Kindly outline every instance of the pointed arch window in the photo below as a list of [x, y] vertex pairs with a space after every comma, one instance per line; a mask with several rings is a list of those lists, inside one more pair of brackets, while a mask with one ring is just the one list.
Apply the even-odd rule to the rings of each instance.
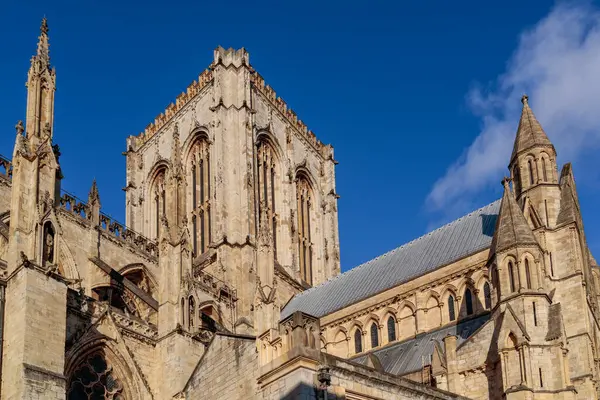
[[491, 308], [491, 291], [490, 284], [487, 282], [485, 282], [484, 285], [484, 300], [486, 310]]
[[528, 259], [526, 257], [525, 262], [525, 267], [526, 281], [526, 285], [527, 289], [531, 289], [532, 287], [531, 283], [530, 268]]
[[157, 173], [152, 186], [153, 208], [154, 232], [155, 237], [158, 239], [160, 235], [160, 230], [162, 218], [166, 213], [166, 189], [165, 178], [166, 170], [163, 168]]
[[473, 310], [472, 293], [470, 289], [466, 289], [465, 294], [466, 311], [467, 315], [469, 315], [473, 314]]
[[449, 319], [450, 321], [454, 321], [456, 319], [455, 308], [455, 300], [453, 296], [451, 294], [448, 298], [448, 307]]
[[396, 338], [395, 319], [391, 316], [390, 316], [387, 321], [388, 341], [388, 342], [392, 342], [396, 340]]
[[355, 349], [355, 353], [361, 353], [362, 351], [362, 331], [358, 328], [357, 328], [354, 334]]
[[195, 318], [195, 303], [194, 299], [191, 295], [188, 300], [189, 304], [188, 317], [190, 331], [194, 328]]
[[516, 279], [514, 267], [512, 261], [509, 261], [508, 265], [509, 275], [510, 292], [515, 292], [516, 288]]
[[124, 388], [119, 378], [116, 376], [112, 367], [107, 361], [103, 353], [99, 351], [95, 351], [82, 362], [69, 379], [69, 387], [67, 393], [67, 400], [92, 399], [101, 399], [122, 400], [125, 398], [123, 394]]
[[370, 331], [371, 339], [371, 348], [375, 348], [379, 346], [379, 330], [377, 325], [374, 321], [371, 325]]
[[533, 162], [532, 160], [528, 160], [528, 164], [529, 180], [530, 185], [533, 185], [534, 183], [534, 173]]
[[297, 206], [298, 222], [297, 233], [300, 273], [303, 280], [307, 283], [312, 285], [313, 276], [312, 275], [313, 251], [313, 245], [311, 239], [311, 225], [312, 191], [309, 183], [306, 178], [301, 176], [297, 180]]
[[544, 182], [546, 182], [548, 181], [547, 176], [546, 162], [544, 157], [542, 157], [542, 173]]
[[[258, 189], [259, 211], [261, 216], [263, 212], [267, 214], [267, 219], [270, 224], [270, 229], [272, 234], [273, 252], [275, 259], [277, 259], [277, 236], [278, 220], [276, 210], [276, 197], [277, 181], [278, 177], [277, 172], [277, 156], [272, 146], [265, 140], [260, 140], [257, 146], [257, 177]], [[263, 220], [259, 217], [259, 221]]]
[[207, 137], [201, 137], [193, 144], [189, 159], [189, 182], [191, 182], [190, 207], [192, 226], [192, 245], [195, 257], [207, 251], [211, 240], [211, 180], [209, 143]]

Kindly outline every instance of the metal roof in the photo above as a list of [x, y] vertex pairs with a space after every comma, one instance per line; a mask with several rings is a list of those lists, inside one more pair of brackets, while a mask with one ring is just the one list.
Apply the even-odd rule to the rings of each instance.
[[368, 354], [373, 354], [378, 358], [385, 372], [397, 375], [402, 375], [419, 370], [425, 365], [431, 364], [431, 357], [434, 351], [435, 342], [439, 341], [443, 350], [442, 339], [449, 334], [457, 336], [457, 345], [461, 344], [469, 338], [473, 333], [487, 322], [491, 315], [488, 313], [479, 317], [450, 326], [445, 327], [438, 330], [421, 334], [412, 339], [397, 343], [378, 350], [359, 356], [351, 361], [366, 365], [368, 361]]
[[316, 317], [321, 317], [408, 281], [474, 253], [490, 247], [500, 205], [500, 199], [494, 202], [395, 249], [299, 294], [290, 300], [281, 313], [282, 320], [297, 310]]

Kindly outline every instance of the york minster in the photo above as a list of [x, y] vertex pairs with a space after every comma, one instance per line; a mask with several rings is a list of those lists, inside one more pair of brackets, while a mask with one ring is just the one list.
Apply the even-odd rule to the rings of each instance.
[[54, 139], [56, 73], [50, 57], [48, 21], [44, 18], [26, 79], [26, 120], [16, 122], [12, 156], [1, 159], [0, 192], [0, 287], [1, 399], [398, 399], [505, 399], [509, 400], [598, 399], [600, 371], [600, 269], [587, 245], [572, 164], [557, 165], [557, 153], [524, 94], [512, 155], [506, 162], [502, 197], [370, 261], [341, 273], [334, 146], [321, 142], [251, 64], [247, 50], [216, 47], [212, 63], [138, 135], [123, 138], [126, 161], [126, 218], [120, 223], [102, 210], [102, 199], [111, 197], [90, 181], [88, 198], [81, 200], [62, 190], [61, 149]]

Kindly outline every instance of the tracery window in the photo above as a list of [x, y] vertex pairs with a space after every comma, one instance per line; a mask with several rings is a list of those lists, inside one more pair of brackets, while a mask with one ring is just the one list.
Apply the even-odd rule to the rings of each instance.
[[465, 294], [466, 311], [467, 315], [469, 315], [473, 314], [473, 310], [472, 293], [470, 289], [466, 289]]
[[450, 321], [454, 321], [456, 319], [455, 308], [455, 300], [453, 296], [451, 294], [448, 298], [448, 305], [449, 319]]
[[374, 321], [371, 325], [370, 331], [371, 339], [371, 348], [375, 348], [379, 346], [379, 340], [378, 335], [379, 337], [379, 332], [377, 324]]
[[193, 236], [192, 243], [194, 255], [197, 256], [207, 251], [211, 240], [211, 214], [210, 210], [211, 206], [211, 187], [210, 154], [208, 141], [205, 137], [201, 137], [192, 147], [190, 158], [190, 178], [188, 182], [191, 182], [191, 216]]
[[51, 265], [55, 263], [55, 232], [51, 222], [47, 221], [43, 226], [43, 249], [42, 260], [43, 266]]
[[391, 316], [390, 316], [387, 321], [388, 338], [388, 342], [392, 342], [396, 340], [396, 338], [395, 319]]
[[100, 399], [111, 400], [124, 400], [123, 390], [123, 386], [113, 372], [112, 366], [108, 364], [103, 356], [99, 351], [89, 356], [75, 371], [70, 379], [69, 387], [67, 395], [68, 400], [96, 400]]
[[490, 286], [488, 282], [485, 282], [484, 285], [484, 302], [486, 310], [491, 308], [491, 290]]
[[355, 353], [361, 353], [362, 351], [362, 331], [358, 328], [357, 328], [354, 334], [355, 349]]
[[307, 283], [312, 285], [312, 274], [313, 252], [311, 237], [311, 220], [312, 196], [312, 191], [308, 180], [304, 177], [299, 177], [297, 181], [297, 203], [298, 225], [297, 229], [298, 239], [298, 245], [300, 272], [302, 279]]
[[158, 238], [160, 234], [160, 230], [162, 217], [166, 215], [166, 198], [165, 175], [165, 171], [163, 168], [156, 176], [153, 183], [152, 188], [154, 219], [154, 233], [156, 238]]
[[277, 161], [275, 151], [269, 143], [263, 140], [258, 143], [257, 154], [257, 176], [258, 188], [259, 210], [261, 216], [263, 212], [267, 214], [267, 219], [270, 223], [270, 228], [272, 232], [273, 247], [275, 260], [277, 257], [277, 229], [278, 225], [276, 209], [276, 191], [277, 171], [276, 173]]

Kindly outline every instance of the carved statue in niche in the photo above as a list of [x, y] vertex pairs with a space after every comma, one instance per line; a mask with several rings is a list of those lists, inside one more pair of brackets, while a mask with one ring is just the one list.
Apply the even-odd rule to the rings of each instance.
[[55, 263], [55, 233], [51, 223], [47, 222], [44, 226], [43, 235], [43, 240], [42, 263], [45, 267]]

